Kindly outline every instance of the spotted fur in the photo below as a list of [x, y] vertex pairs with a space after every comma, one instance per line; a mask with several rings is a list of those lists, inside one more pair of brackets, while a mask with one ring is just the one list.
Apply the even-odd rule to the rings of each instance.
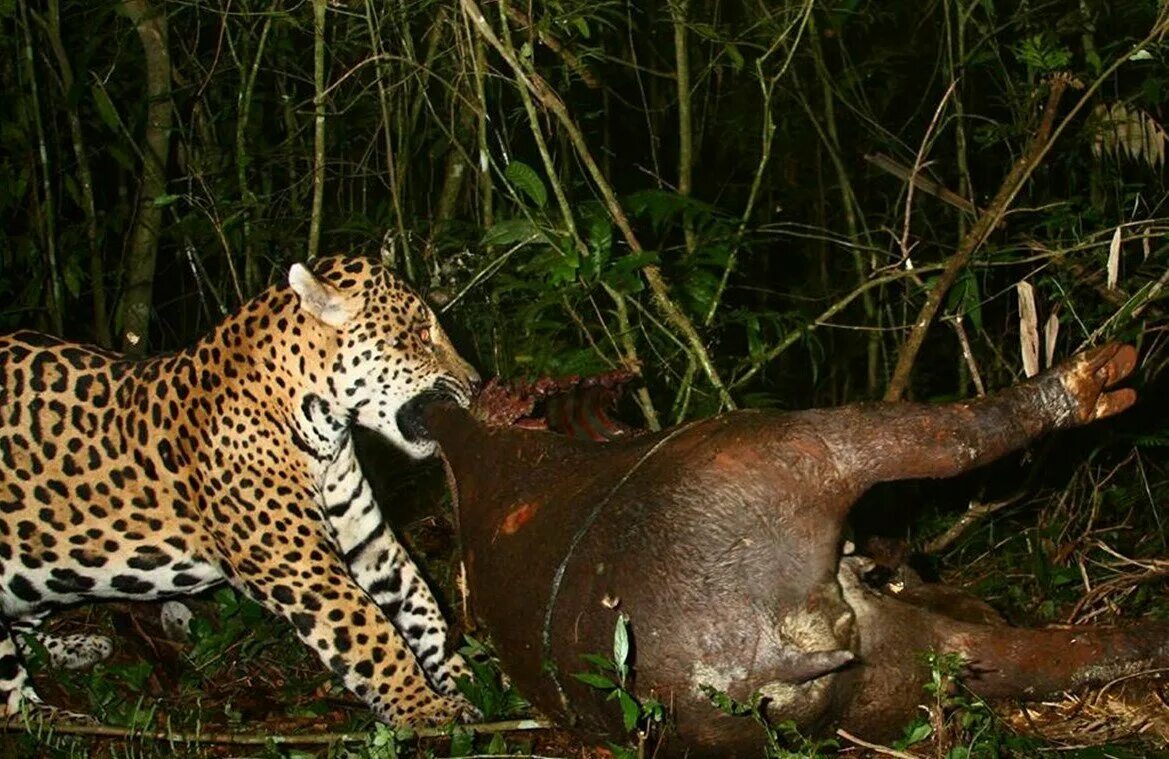
[[[467, 404], [479, 377], [456, 353], [428, 307], [390, 272], [369, 259], [333, 257], [290, 269], [288, 285], [276, 286], [255, 298], [189, 351], [140, 361], [28, 331], [0, 337], [0, 717], [39, 702], [29, 684], [12, 632], [60, 606], [102, 599], [149, 599], [193, 593], [226, 581], [290, 622], [298, 635], [384, 721], [399, 724], [445, 721], [470, 711], [453, 686], [466, 667], [457, 655], [447, 653], [446, 624], [415, 566], [385, 523], [355, 457], [351, 432], [355, 423], [376, 430], [415, 458], [434, 452], [416, 417], [423, 400], [439, 394]], [[98, 642], [71, 641], [73, 650], [91, 656], [107, 653]]]

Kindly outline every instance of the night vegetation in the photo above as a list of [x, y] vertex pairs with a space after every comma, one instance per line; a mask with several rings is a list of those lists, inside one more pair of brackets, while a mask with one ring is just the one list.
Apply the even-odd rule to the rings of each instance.
[[[455, 343], [485, 375], [540, 376], [635, 368], [641, 377], [620, 415], [648, 429], [740, 407], [808, 408], [864, 400], [950, 400], [1005, 386], [1083, 347], [1117, 338], [1141, 350], [1137, 409], [960, 480], [877, 490], [857, 515], [857, 541], [915, 555], [920, 570], [976, 590], [1017, 623], [1078, 622], [1167, 615], [1166, 406], [1162, 392], [1169, 269], [1169, 194], [1165, 189], [1169, 7], [1158, 0], [955, 0], [727, 2], [712, 0], [123, 0], [0, 0], [0, 331], [26, 326], [140, 355], [186, 346], [244, 301], [317, 252], [379, 252], [444, 310]], [[197, 609], [190, 641], [178, 643], [153, 626], [158, 609], [117, 605], [79, 611], [62, 623], [71, 629], [116, 628], [119, 654], [92, 673], [40, 672], [43, 691], [113, 725], [164, 731], [267, 734], [372, 730], [369, 719], [278, 621], [225, 590]], [[924, 756], [1011, 755], [1037, 746], [1169, 741], [1169, 722], [1154, 685], [1126, 683], [1047, 707], [989, 709], [943, 692], [922, 693], [923, 717], [898, 750]], [[441, 490], [423, 472], [397, 475], [383, 502], [423, 553], [452, 606], [459, 600]], [[2, 755], [227, 755], [223, 746], [71, 737], [49, 731], [0, 739]], [[567, 739], [458, 735], [423, 748], [443, 755], [494, 754], [533, 744], [550, 756], [581, 755]], [[398, 755], [400, 742], [383, 728], [363, 736], [364, 748], [253, 745], [269, 755]], [[523, 704], [483, 669], [484, 693], [510, 719]], [[911, 504], [896, 525], [870, 515], [880, 503]], [[939, 651], [931, 661], [940, 682], [953, 678], [954, 668]], [[784, 751], [832, 753], [778, 737]]]

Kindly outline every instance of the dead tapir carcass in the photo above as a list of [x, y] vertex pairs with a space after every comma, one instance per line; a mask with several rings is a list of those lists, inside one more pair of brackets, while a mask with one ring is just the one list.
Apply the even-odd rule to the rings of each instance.
[[425, 411], [426, 426], [441, 447], [457, 504], [457, 519], [473, 609], [490, 634], [503, 666], [523, 694], [560, 722], [621, 740], [620, 710], [605, 694], [572, 676], [592, 669], [581, 655], [610, 653], [617, 614], [626, 614], [632, 638], [630, 691], [640, 698], [653, 696], [669, 707], [677, 731], [664, 750], [693, 756], [758, 756], [765, 737], [751, 720], [726, 716], [711, 705], [705, 685], [745, 702], [760, 693], [769, 721], [793, 720], [802, 731], [816, 733], [842, 727], [862, 737], [886, 739], [913, 718], [928, 672], [919, 655], [926, 650], [960, 653], [968, 662], [964, 683], [982, 697], [1036, 697], [1148, 667], [1169, 665], [1169, 626], [1027, 630], [957, 619], [870, 588], [862, 580], [864, 561], [842, 557], [842, 526], [851, 506], [866, 489], [884, 480], [953, 476], [1022, 447], [1044, 432], [1080, 425], [1118, 413], [1136, 401], [1134, 390], [1109, 388], [1132, 372], [1137, 354], [1131, 346], [1110, 345], [1089, 351], [1032, 379], [982, 399], [944, 405], [874, 403], [800, 412], [739, 411], [653, 433], [597, 444], [547, 432], [487, 423], [454, 405], [434, 404]]

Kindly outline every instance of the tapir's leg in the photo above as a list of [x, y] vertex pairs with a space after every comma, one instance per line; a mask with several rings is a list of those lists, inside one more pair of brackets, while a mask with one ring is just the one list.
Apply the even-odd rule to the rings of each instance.
[[1020, 384], [981, 399], [942, 405], [901, 403], [864, 404], [829, 410], [806, 412], [806, 420], [812, 422], [818, 434], [831, 451], [841, 473], [867, 485], [888, 480], [952, 476], [991, 461], [1026, 444], [1044, 432], [1083, 424], [1118, 413], [1130, 407], [1137, 397], [1132, 389], [1106, 390], [1130, 374], [1136, 363], [1136, 351], [1132, 346], [1111, 344], [1081, 353], [1066, 362]]
[[1058, 692], [1169, 667], [1169, 623], [1151, 621], [1113, 628], [1092, 626], [1037, 629], [1014, 628], [1003, 624], [965, 623], [869, 587], [863, 578], [871, 563], [855, 558], [844, 558], [837, 576], [845, 601], [854, 612], [859, 636], [858, 657], [863, 664], [841, 673], [840, 693], [845, 695], [838, 718], [840, 727], [872, 740], [886, 740], [900, 734], [921, 703], [930, 698], [922, 688], [931, 676], [920, 655], [926, 650], [960, 654], [966, 663], [961, 683], [982, 698], [1018, 698], [1036, 700]]
[[1161, 669], [1169, 665], [1169, 623], [1147, 622], [1123, 627], [1078, 627], [1031, 629], [954, 624], [939, 625], [943, 638], [939, 643], [939, 650], [960, 652], [967, 661], [967, 673], [962, 680], [974, 693], [985, 698], [1037, 698], [1086, 685], [1098, 685], [1123, 677]]

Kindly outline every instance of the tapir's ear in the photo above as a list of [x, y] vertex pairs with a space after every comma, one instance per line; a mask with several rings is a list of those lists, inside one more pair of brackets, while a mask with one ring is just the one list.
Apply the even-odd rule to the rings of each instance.
[[355, 298], [349, 296], [315, 277], [308, 268], [299, 263], [294, 263], [289, 271], [289, 284], [299, 298], [301, 308], [320, 321], [332, 327], [339, 328], [355, 315], [358, 308]]

